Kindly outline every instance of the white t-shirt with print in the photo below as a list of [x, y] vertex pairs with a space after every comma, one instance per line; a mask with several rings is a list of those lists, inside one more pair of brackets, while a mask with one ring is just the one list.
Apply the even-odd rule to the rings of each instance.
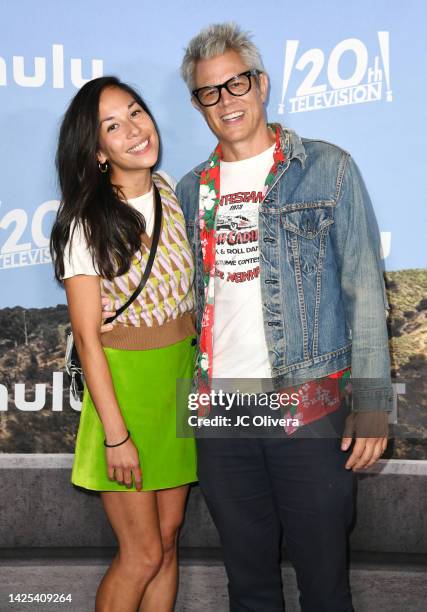
[[220, 171], [221, 194], [216, 221], [216, 238], [215, 315], [213, 345], [213, 378], [271, 378], [271, 371], [264, 331], [259, 266], [258, 218], [259, 208], [262, 204], [265, 179], [273, 163], [274, 145], [262, 153], [253, 157], [237, 162], [221, 162]]

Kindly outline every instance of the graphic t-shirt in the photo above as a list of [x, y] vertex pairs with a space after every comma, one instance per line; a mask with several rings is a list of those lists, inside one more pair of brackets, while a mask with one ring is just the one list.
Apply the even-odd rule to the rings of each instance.
[[260, 154], [242, 161], [232, 162], [221, 161], [220, 172], [221, 195], [216, 221], [216, 237], [215, 319], [213, 343], [213, 378], [271, 378], [271, 373], [263, 324], [259, 260], [258, 223], [259, 208], [262, 203], [265, 180], [273, 162], [274, 145]]

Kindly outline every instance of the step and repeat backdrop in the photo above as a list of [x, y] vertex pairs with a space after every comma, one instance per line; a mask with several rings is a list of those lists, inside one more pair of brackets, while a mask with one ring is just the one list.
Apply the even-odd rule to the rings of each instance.
[[151, 108], [159, 126], [163, 142], [162, 168], [177, 179], [208, 155], [216, 142], [194, 107], [178, 72], [185, 45], [201, 28], [213, 22], [234, 21], [251, 32], [262, 53], [271, 84], [267, 110], [269, 120], [282, 122], [303, 136], [328, 140], [350, 151], [359, 164], [372, 197], [380, 228], [390, 306], [390, 343], [398, 402], [398, 426], [390, 452], [394, 457], [425, 458], [427, 370], [426, 349], [427, 330], [426, 167], [423, 147], [426, 134], [427, 62], [425, 35], [427, 4], [422, 0], [409, 0], [404, 4], [391, 0], [360, 0], [356, 4], [335, 0], [306, 0], [303, 5], [287, 0], [218, 0], [213, 4], [204, 0], [141, 0], [134, 4], [95, 0], [90, 2], [59, 0], [0, 0], [0, 453], [72, 452], [80, 407], [70, 397], [63, 374], [64, 335], [68, 322], [64, 291], [54, 281], [48, 246], [50, 229], [59, 204], [54, 159], [59, 124], [70, 99], [87, 80], [111, 73], [137, 87]]

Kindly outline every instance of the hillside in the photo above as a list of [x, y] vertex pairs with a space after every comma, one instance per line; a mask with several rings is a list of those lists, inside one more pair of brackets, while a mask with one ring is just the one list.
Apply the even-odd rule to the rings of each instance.
[[[65, 333], [68, 326], [67, 306], [59, 305], [51, 308], [38, 309], [8, 308], [0, 310], [0, 383], [8, 390], [8, 410], [0, 409], [0, 452], [26, 453], [33, 452], [72, 452], [80, 414], [70, 407], [68, 391], [64, 392], [62, 411], [52, 411], [52, 373], [62, 371]], [[406, 393], [399, 396], [399, 423], [394, 429], [394, 440], [390, 442], [386, 456], [400, 458], [427, 458], [427, 269], [390, 272], [385, 276], [390, 307], [389, 326], [393, 377], [395, 381], [406, 385]], [[16, 407], [12, 392], [16, 383], [26, 383], [25, 401], [35, 401], [35, 384], [45, 385], [46, 399], [44, 407], [38, 411], [22, 411]], [[4, 400], [4, 392], [0, 397], [0, 402]]]
[[427, 269], [415, 269], [387, 273], [386, 278], [387, 290], [390, 307], [389, 328], [393, 378], [398, 382], [406, 383], [406, 394], [399, 396], [399, 424], [395, 428], [393, 456], [397, 458], [427, 458]]

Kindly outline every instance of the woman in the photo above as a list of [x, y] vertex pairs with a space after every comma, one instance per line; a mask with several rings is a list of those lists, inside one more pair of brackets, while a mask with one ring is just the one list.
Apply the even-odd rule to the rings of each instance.
[[[165, 612], [173, 609], [177, 584], [177, 533], [182, 521], [189, 483], [196, 480], [195, 440], [176, 437], [176, 378], [191, 378], [194, 358], [193, 291], [193, 260], [186, 236], [184, 219], [173, 191], [164, 175], [152, 172], [159, 158], [159, 137], [153, 117], [138, 93], [114, 77], [102, 77], [89, 82], [80, 89], [68, 108], [61, 127], [56, 161], [63, 199], [50, 237], [56, 279], [64, 282], [75, 343], [81, 360], [87, 386], [84, 396], [71, 481], [76, 485], [100, 492], [106, 513], [118, 539], [119, 551], [100, 584], [96, 599], [96, 610], [100, 612], [130, 611]], [[124, 304], [138, 285], [148, 259], [154, 223], [154, 194], [157, 189], [161, 197], [162, 227], [153, 267], [144, 289], [131, 305], [115, 320], [110, 331], [101, 335], [101, 298], [108, 298], [114, 311]]]

